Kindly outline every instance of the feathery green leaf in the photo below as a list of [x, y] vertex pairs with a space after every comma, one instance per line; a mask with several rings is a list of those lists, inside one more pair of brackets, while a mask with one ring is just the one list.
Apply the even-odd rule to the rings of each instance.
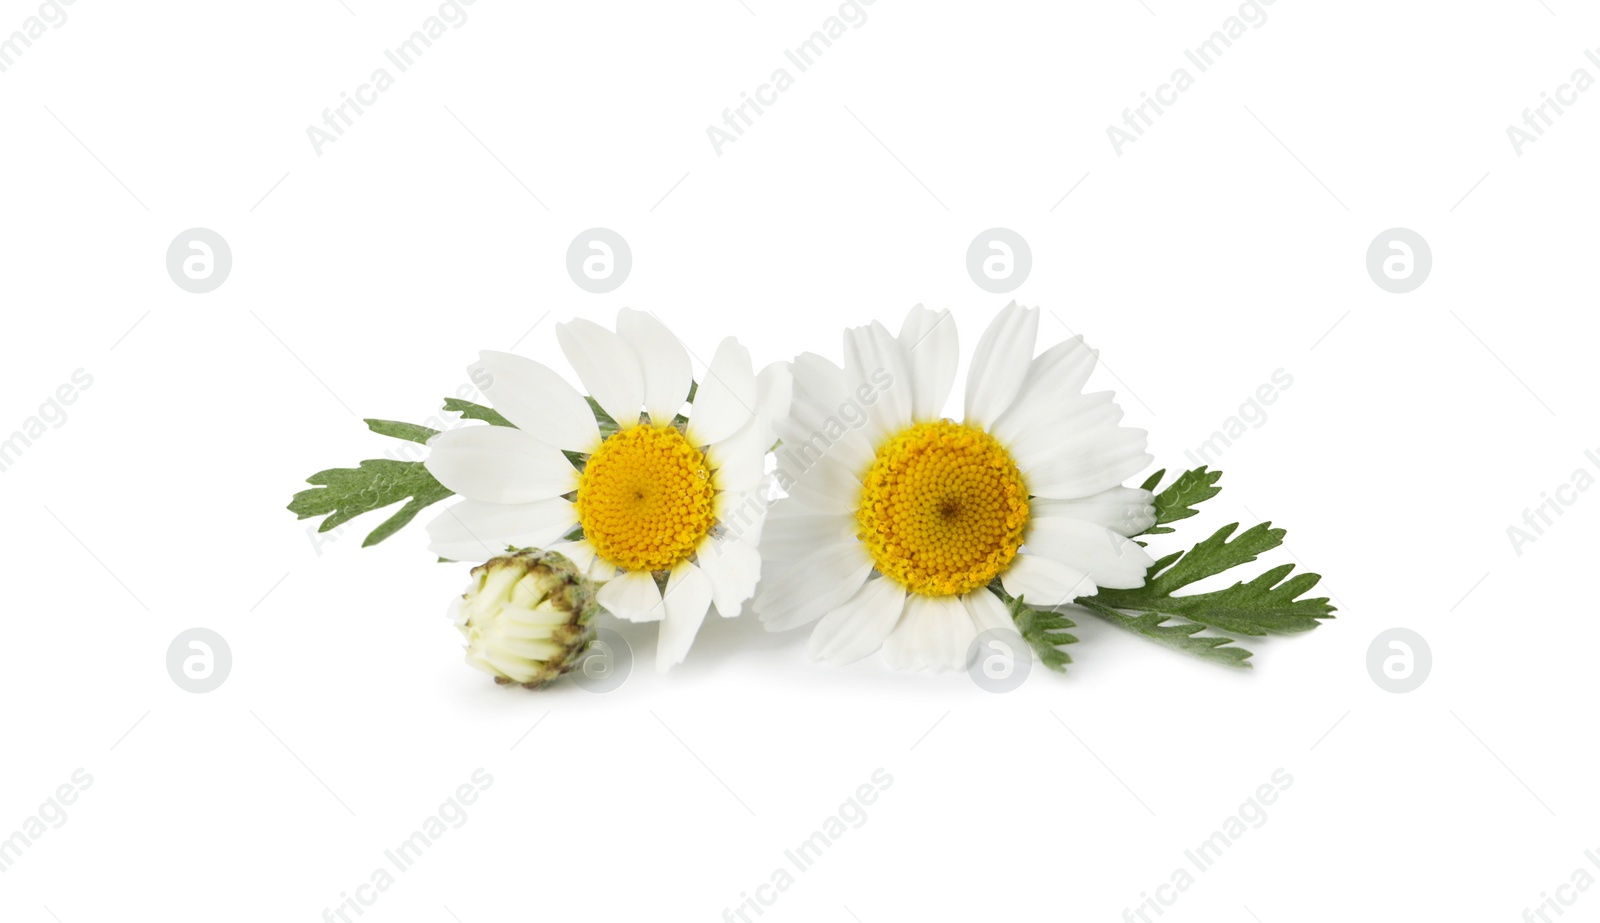
[[1079, 600], [1078, 604], [1109, 623], [1174, 650], [1233, 667], [1250, 668], [1251, 651], [1236, 646], [1233, 638], [1200, 634], [1205, 628], [1201, 625], [1174, 619], [1157, 611], [1133, 615], [1121, 612], [1100, 603], [1093, 597]]
[[1066, 644], [1076, 643], [1078, 638], [1068, 632], [1077, 625], [1063, 614], [1050, 610], [1040, 610], [1027, 605], [1022, 597], [1011, 597], [996, 580], [989, 588], [1005, 603], [1018, 631], [1048, 669], [1064, 673], [1066, 664], [1071, 663], [1071, 657], [1063, 648]]
[[1224, 631], [1246, 635], [1285, 634], [1311, 630], [1335, 611], [1326, 598], [1299, 599], [1321, 580], [1317, 574], [1305, 573], [1290, 577], [1294, 564], [1278, 565], [1245, 584], [1238, 582], [1222, 590], [1179, 596], [1176, 591], [1191, 584], [1256, 560], [1259, 554], [1280, 546], [1285, 532], [1264, 522], [1229, 539], [1239, 527], [1237, 523], [1225, 526], [1187, 552], [1171, 554], [1156, 561], [1148, 571], [1145, 585], [1136, 589], [1101, 589], [1092, 599], [1106, 608], [1177, 616]]
[[[1172, 484], [1154, 496], [1153, 501], [1156, 508], [1156, 523], [1142, 534], [1159, 534], [1170, 533], [1175, 530], [1164, 525], [1197, 515], [1196, 505], [1217, 495], [1222, 489], [1215, 485], [1222, 475], [1222, 471], [1208, 471], [1206, 466], [1180, 473]], [[1141, 489], [1153, 491], [1167, 471], [1162, 468], [1145, 481]]]
[[362, 514], [405, 501], [405, 505], [371, 532], [362, 543], [364, 548], [382, 541], [408, 523], [423, 509], [452, 495], [452, 491], [442, 486], [420, 462], [385, 459], [368, 459], [360, 462], [358, 468], [339, 468], [320, 471], [306, 480], [314, 487], [296, 494], [287, 508], [301, 519], [326, 515], [317, 531], [327, 532]]

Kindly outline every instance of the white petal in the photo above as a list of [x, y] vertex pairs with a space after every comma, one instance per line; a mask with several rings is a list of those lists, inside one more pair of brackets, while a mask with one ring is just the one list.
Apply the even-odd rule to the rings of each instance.
[[793, 392], [795, 399], [803, 399], [831, 408], [845, 398], [845, 387], [842, 367], [815, 353], [806, 352], [797, 356], [790, 365], [794, 381]]
[[733, 336], [722, 341], [713, 357], [704, 380], [700, 383], [689, 417], [688, 429], [692, 441], [698, 446], [723, 441], [740, 429], [754, 416], [757, 399], [757, 385], [749, 353]]
[[745, 426], [723, 440], [706, 447], [706, 453], [715, 472], [714, 480], [717, 490], [749, 491], [759, 485], [765, 476], [766, 450], [771, 444], [760, 420], [752, 418]]
[[688, 561], [683, 561], [672, 569], [664, 594], [666, 614], [659, 631], [656, 667], [662, 672], [683, 661], [704, 619], [713, 598], [712, 583], [705, 573]]
[[952, 388], [959, 357], [958, 334], [955, 322], [948, 310], [931, 311], [918, 304], [910, 310], [902, 326], [898, 339], [907, 358], [913, 382], [913, 419], [919, 422], [940, 419]]
[[496, 503], [521, 504], [550, 498], [577, 489], [578, 473], [560, 450], [519, 429], [487, 425], [462, 427], [439, 433], [428, 440], [429, 455], [424, 466], [443, 486], [467, 498]]
[[797, 465], [794, 457], [779, 453], [779, 482], [790, 484], [789, 493], [809, 493], [832, 498], [828, 506], [853, 508], [860, 502], [863, 486], [859, 471], [847, 466], [832, 453], [826, 453], [813, 459], [807, 468], [802, 458]]
[[906, 602], [906, 589], [893, 580], [880, 578], [868, 581], [854, 596], [822, 618], [812, 632], [807, 646], [811, 656], [841, 665], [857, 661], [879, 649], [900, 618]]
[[1151, 492], [1140, 489], [1123, 487], [1116, 487], [1081, 499], [1060, 500], [1036, 498], [1031, 502], [1031, 515], [1036, 518], [1063, 516], [1097, 524], [1126, 536], [1136, 536], [1155, 524], [1156, 514]]
[[1097, 353], [1086, 346], [1080, 335], [1051, 347], [1031, 362], [1021, 388], [1011, 407], [990, 428], [991, 433], [1005, 443], [1010, 443], [1029, 430], [1047, 425], [1059, 418], [1063, 402], [1080, 394], [1095, 365]]
[[884, 658], [892, 668], [902, 670], [955, 670], [965, 667], [969, 647], [977, 634], [977, 628], [969, 612], [958, 596], [931, 597], [913, 594], [908, 597], [904, 613], [899, 623], [883, 643]]
[[469, 368], [469, 375], [497, 410], [518, 428], [555, 447], [583, 453], [593, 452], [600, 440], [599, 430], [590, 407], [580, 394], [558, 373], [533, 360], [503, 352], [482, 351], [479, 362]]
[[813, 621], [850, 598], [865, 582], [873, 566], [870, 557], [860, 543], [852, 539], [819, 548], [795, 562], [793, 566], [775, 577], [765, 578], [754, 603], [754, 607], [769, 631], [785, 631]]
[[757, 413], [763, 440], [762, 451], [771, 447], [776, 440], [775, 424], [789, 414], [793, 396], [793, 377], [789, 362], [770, 363], [757, 376]]
[[1063, 562], [1086, 572], [1097, 586], [1115, 588], [1137, 588], [1143, 585], [1146, 572], [1153, 561], [1145, 549], [1129, 538], [1096, 524], [1063, 517], [1046, 517], [1031, 522], [1023, 545], [1030, 553]]
[[790, 367], [794, 377], [793, 398], [788, 416], [776, 420], [775, 431], [785, 444], [778, 454], [791, 467], [802, 471], [823, 454], [833, 455], [850, 467], [865, 467], [873, 459], [874, 445], [867, 439], [865, 406], [855, 397], [845, 395], [843, 370], [820, 356], [806, 352], [797, 357]]
[[1045, 607], [1063, 605], [1083, 596], [1093, 595], [1098, 590], [1094, 582], [1085, 571], [1062, 562], [1024, 552], [1018, 555], [1001, 577], [1002, 584], [1007, 592], [1034, 607]]
[[639, 622], [661, 621], [665, 614], [661, 593], [652, 575], [645, 571], [625, 571], [602, 585], [596, 596], [598, 603], [615, 616], [628, 621]]
[[1012, 302], [1000, 313], [983, 334], [977, 346], [968, 372], [965, 411], [966, 422], [986, 429], [1010, 407], [1020, 390], [1032, 359], [1039, 318], [1037, 309], [1023, 308]]
[[1054, 401], [1053, 413], [1043, 416], [1004, 444], [1013, 458], [1024, 471], [1049, 464], [1076, 449], [1115, 439], [1123, 413], [1111, 392], [1098, 392], [1091, 395], [1071, 397]]
[[765, 497], [761, 490], [751, 491], [721, 491], [716, 494], [713, 501], [713, 514], [719, 527], [729, 536], [736, 537], [753, 547], [759, 547], [768, 508], [773, 502]]
[[860, 501], [859, 489], [852, 492], [840, 491], [831, 486], [828, 479], [821, 477], [807, 477], [790, 485], [787, 499], [814, 512], [843, 512], [854, 515]]
[[617, 334], [587, 320], [577, 319], [556, 325], [557, 338], [561, 348], [591, 396], [624, 429], [637, 423], [644, 400], [644, 375], [633, 349]]
[[1005, 604], [993, 593], [984, 587], [961, 597], [979, 632], [994, 630], [1008, 630], [1014, 632], [1018, 631]]
[[867, 419], [863, 404], [846, 402], [825, 410], [809, 403], [797, 401], [792, 407], [790, 416], [775, 427], [776, 434], [784, 443], [775, 453], [778, 462], [790, 477], [797, 478], [816, 464], [819, 459], [828, 457], [852, 470], [865, 470], [875, 457], [875, 447], [866, 439]]
[[864, 432], [869, 442], [876, 443], [882, 436], [898, 432], [910, 425], [918, 384], [913, 378], [901, 344], [879, 323], [874, 321], [870, 326], [847, 329], [844, 336], [844, 363], [846, 399], [862, 403], [870, 423]]
[[1064, 443], [1048, 461], [1030, 466], [1021, 466], [1025, 483], [1032, 495], [1054, 499], [1076, 499], [1090, 496], [1117, 486], [1153, 463], [1153, 457], [1146, 452], [1147, 436], [1145, 430], [1120, 427], [1098, 433], [1092, 438]]
[[754, 593], [759, 580], [762, 556], [754, 547], [738, 539], [726, 537], [703, 543], [697, 557], [697, 563], [711, 581], [713, 602], [721, 616], [730, 618], [740, 615], [744, 604]]
[[684, 406], [692, 380], [692, 372], [688, 353], [674, 334], [653, 315], [623, 307], [618, 313], [617, 333], [633, 350], [643, 374], [644, 384], [644, 406], [654, 424], [667, 425]]
[[817, 513], [788, 501], [779, 501], [770, 512], [760, 547], [764, 558], [775, 561], [792, 561], [803, 557], [824, 546], [856, 540], [855, 536], [858, 528], [855, 516], [848, 512]]
[[437, 556], [456, 561], [481, 561], [506, 553], [507, 546], [545, 548], [565, 534], [577, 523], [576, 506], [565, 499], [558, 497], [526, 504], [502, 504], [466, 499], [446, 507], [428, 523], [429, 550]]

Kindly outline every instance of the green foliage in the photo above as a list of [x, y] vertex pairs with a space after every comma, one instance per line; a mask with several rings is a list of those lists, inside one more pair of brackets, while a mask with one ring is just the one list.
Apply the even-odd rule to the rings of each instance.
[[1285, 530], [1272, 528], [1270, 523], [1262, 523], [1229, 540], [1239, 526], [1236, 522], [1222, 528], [1187, 552], [1170, 554], [1150, 567], [1144, 587], [1127, 590], [1102, 589], [1094, 598], [1107, 608], [1166, 614], [1232, 633], [1254, 636], [1303, 632], [1314, 628], [1335, 611], [1326, 598], [1299, 599], [1320, 581], [1319, 574], [1305, 573], [1290, 577], [1294, 564], [1280, 564], [1248, 582], [1237, 582], [1223, 590], [1179, 596], [1176, 591], [1193, 583], [1255, 561], [1259, 554], [1281, 546]]
[[394, 421], [375, 419], [366, 419], [365, 422], [371, 431], [379, 434], [406, 441], [422, 444], [426, 444], [427, 440], [439, 432], [420, 425]]
[[[1253, 579], [1213, 591], [1181, 595], [1176, 591], [1257, 560], [1259, 555], [1281, 546], [1286, 532], [1265, 522], [1236, 535], [1239, 523], [1228, 524], [1186, 552], [1175, 552], [1159, 559], [1148, 569], [1144, 585], [1135, 589], [1100, 589], [1095, 596], [1078, 599], [1075, 603], [1112, 624], [1173, 649], [1232, 666], [1249, 667], [1250, 651], [1236, 646], [1233, 637], [1201, 633], [1208, 629], [1247, 637], [1301, 632], [1313, 629], [1335, 611], [1326, 598], [1301, 598], [1321, 580], [1314, 573], [1293, 574], [1294, 564], [1276, 565]], [[1168, 487], [1155, 495], [1156, 523], [1143, 534], [1161, 534], [1175, 531], [1164, 525], [1197, 515], [1196, 505], [1219, 494], [1221, 472], [1202, 467], [1181, 473]], [[1160, 470], [1141, 486], [1153, 491], [1166, 472]]]
[[452, 495], [429, 473], [421, 462], [384, 459], [368, 459], [360, 462], [358, 468], [338, 468], [321, 471], [306, 479], [314, 488], [296, 493], [288, 507], [300, 519], [326, 515], [317, 531], [327, 532], [362, 514], [405, 501], [405, 505], [371, 532], [362, 543], [364, 548], [382, 541], [410, 522], [421, 510]]
[[1252, 652], [1234, 645], [1233, 638], [1198, 634], [1204, 630], [1203, 625], [1177, 620], [1159, 613], [1126, 614], [1103, 605], [1091, 597], [1077, 602], [1111, 624], [1172, 649], [1229, 666], [1249, 668]]
[[1039, 657], [1046, 667], [1056, 672], [1064, 672], [1072, 657], [1062, 648], [1067, 644], [1076, 643], [1078, 638], [1068, 632], [1077, 625], [1063, 614], [1050, 610], [1041, 610], [1028, 606], [1021, 597], [1010, 597], [997, 582], [990, 586], [1006, 604], [1019, 633]]
[[[1156, 524], [1141, 534], [1162, 534], [1175, 531], [1164, 524], [1188, 518], [1197, 514], [1196, 505], [1217, 495], [1221, 489], [1215, 485], [1222, 475], [1221, 471], [1208, 471], [1206, 466], [1182, 472], [1166, 489], [1155, 494], [1153, 501], [1157, 517]], [[1163, 469], [1150, 476], [1141, 488], [1152, 492], [1167, 472]]]
[[445, 398], [443, 410], [459, 413], [465, 419], [477, 420], [489, 423], [493, 425], [510, 427], [514, 425], [497, 411], [491, 408], [468, 401], [454, 398]]

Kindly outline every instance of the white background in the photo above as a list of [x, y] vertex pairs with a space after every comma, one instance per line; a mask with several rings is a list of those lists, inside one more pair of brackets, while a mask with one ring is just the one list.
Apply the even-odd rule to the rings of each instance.
[[[720, 157], [705, 134], [838, 7], [829, 3], [527, 4], [483, 0], [319, 157], [305, 133], [438, 6], [321, 0], [264, 5], [80, 1], [0, 77], [5, 189], [0, 231], [4, 318], [0, 434], [11, 432], [80, 367], [94, 377], [66, 418], [0, 475], [7, 609], [0, 652], [0, 838], [15, 832], [81, 766], [94, 783], [0, 879], [4, 920], [321, 920], [481, 766], [494, 784], [360, 919], [472, 923], [537, 918], [721, 920], [881, 766], [894, 783], [761, 920], [1122, 919], [1281, 766], [1294, 784], [1161, 918], [1165, 921], [1514, 920], [1566, 882], [1600, 841], [1593, 771], [1594, 491], [1518, 555], [1505, 532], [1600, 449], [1592, 402], [1599, 92], [1589, 91], [1518, 157], [1505, 133], [1600, 47], [1600, 17], [1573, 0], [1473, 4], [1281, 1], [1119, 158], [1105, 134], [1238, 7], [1220, 2], [918, 4], [881, 0]], [[997, 225], [1029, 239], [1035, 268], [1014, 297], [1045, 308], [1043, 342], [1082, 332], [1103, 352], [1094, 385], [1113, 388], [1161, 463], [1174, 469], [1280, 368], [1294, 383], [1218, 461], [1226, 491], [1156, 550], [1178, 549], [1230, 521], [1287, 526], [1289, 557], [1324, 575], [1339, 617], [1310, 635], [1254, 643], [1256, 670], [1234, 672], [1163, 650], [1085, 617], [1067, 676], [1037, 671], [1017, 693], [988, 695], [963, 676], [891, 675], [875, 658], [843, 670], [808, 663], [802, 633], [769, 637], [752, 617], [709, 621], [686, 663], [664, 678], [652, 672], [654, 628], [625, 628], [639, 667], [617, 692], [500, 689], [463, 665], [443, 609], [467, 567], [432, 563], [419, 525], [363, 551], [371, 516], [319, 550], [284, 506], [308, 474], [391, 449], [356, 416], [425, 420], [480, 348], [510, 348], [562, 367], [551, 326], [575, 315], [610, 323], [623, 304], [656, 311], [700, 357], [737, 332], [761, 364], [810, 350], [838, 359], [841, 329], [923, 303], [956, 311], [965, 355], [1008, 296], [983, 293], [965, 274], [967, 243]], [[595, 225], [616, 229], [633, 245], [633, 274], [615, 293], [590, 295], [565, 275], [567, 243]], [[1406, 296], [1380, 291], [1363, 266], [1373, 236], [1396, 225], [1416, 229], [1433, 247], [1432, 277]], [[167, 677], [167, 644], [194, 625], [218, 630], [233, 649], [233, 673], [215, 693], [188, 694]], [[1394, 625], [1420, 631], [1433, 648], [1433, 674], [1407, 696], [1380, 690], [1364, 666], [1369, 642]], [[173, 236], [199, 225], [231, 242], [233, 275], [210, 295], [180, 291], [163, 267]], [[21, 25], [37, 4], [4, 0], [0, 34]], [[1600, 913], [1600, 891], [1571, 909]]]

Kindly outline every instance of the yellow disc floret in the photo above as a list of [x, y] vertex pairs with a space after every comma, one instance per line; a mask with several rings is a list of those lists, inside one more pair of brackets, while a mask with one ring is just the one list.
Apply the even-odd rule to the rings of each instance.
[[912, 426], [882, 443], [865, 478], [857, 516], [858, 536], [870, 552], [880, 572], [916, 593], [931, 596], [960, 595], [985, 585], [1009, 566], [1021, 544], [1029, 516], [1028, 496], [1019, 469], [1004, 448], [985, 431], [945, 420]]
[[675, 428], [638, 424], [609, 437], [589, 459], [580, 480], [576, 502], [580, 525], [602, 560], [628, 570], [663, 571], [688, 558], [714, 524], [714, 481], [708, 459]]

